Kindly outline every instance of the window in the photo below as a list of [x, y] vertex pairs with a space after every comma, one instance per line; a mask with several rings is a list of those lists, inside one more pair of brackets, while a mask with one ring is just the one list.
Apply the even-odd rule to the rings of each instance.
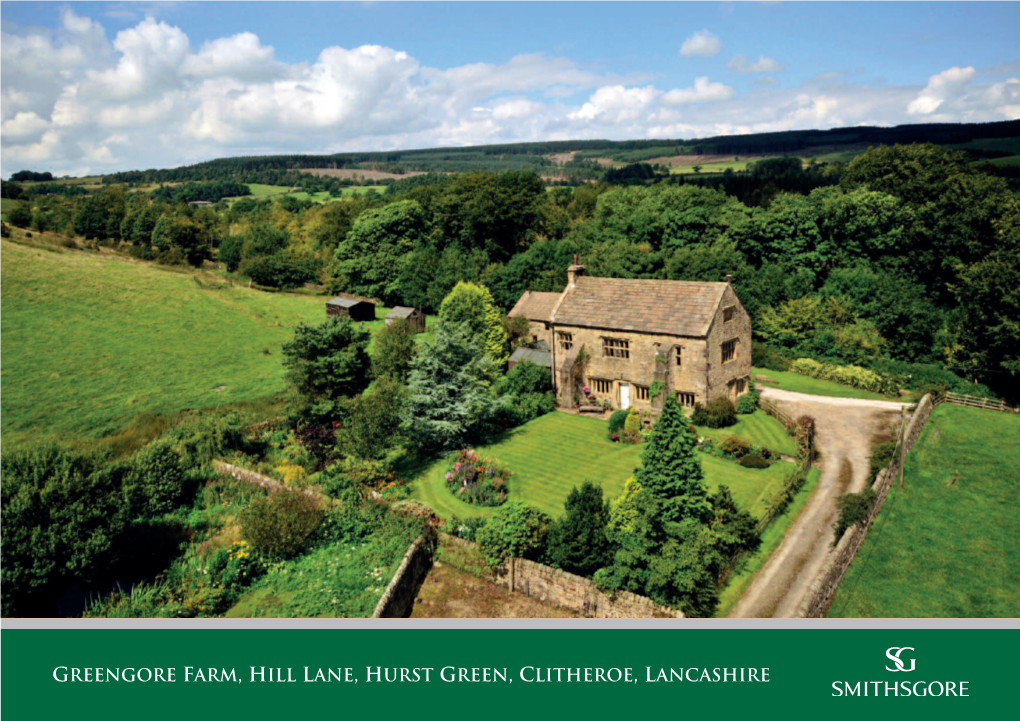
[[722, 362], [725, 363], [729, 362], [735, 359], [736, 355], [736, 351], [737, 339], [733, 339], [725, 342], [722, 345]]
[[558, 334], [561, 349], [567, 351], [571, 350], [573, 343], [572, 333], [558, 332], [557, 336]]
[[739, 396], [745, 392], [747, 388], [747, 378], [740, 378], [733, 381], [733, 386], [735, 394]]
[[723, 313], [724, 317], [724, 322], [728, 323], [734, 319], [735, 311], [735, 307], [729, 307], [724, 309]]
[[649, 387], [635, 385], [636, 392], [636, 396], [637, 400], [648, 401], [650, 397]]
[[682, 366], [682, 346], [676, 345], [678, 346], [674, 346], [675, 352], [675, 361], [678, 368]]
[[592, 379], [591, 384], [595, 393], [608, 394], [612, 392], [612, 381], [600, 379]]
[[695, 394], [690, 392], [685, 392], [681, 391], [677, 393], [677, 401], [684, 407], [693, 407], [695, 403]]
[[603, 338], [603, 349], [605, 357], [612, 357], [629, 359], [629, 341], [621, 339]]

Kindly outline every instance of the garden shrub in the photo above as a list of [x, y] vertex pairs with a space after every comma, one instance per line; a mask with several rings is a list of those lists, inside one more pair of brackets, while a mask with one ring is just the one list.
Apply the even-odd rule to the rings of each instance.
[[511, 428], [519, 426], [554, 410], [557, 404], [555, 396], [551, 393], [526, 393], [519, 395], [506, 396], [511, 400], [501, 409], [501, 414], [506, 427]]
[[534, 393], [544, 393], [552, 391], [551, 375], [549, 370], [530, 361], [525, 360], [516, 364], [497, 384], [497, 394], [502, 395], [509, 394], [517, 396]]
[[752, 343], [752, 365], [757, 368], [762, 368], [775, 371], [785, 371], [789, 369], [790, 365], [790, 360], [776, 350], [766, 345], [759, 343]]
[[822, 363], [806, 358], [802, 358], [793, 362], [790, 366], [790, 371], [810, 377], [825, 380], [868, 391], [888, 395], [895, 395], [898, 391], [898, 385], [893, 377], [885, 375], [857, 366], [848, 365], [844, 366]]
[[240, 513], [239, 519], [244, 539], [248, 541], [254, 550], [271, 558], [285, 558], [303, 549], [311, 535], [321, 523], [324, 514], [315, 499], [301, 492], [281, 491], [255, 501]]
[[511, 473], [507, 468], [490, 459], [481, 457], [472, 449], [465, 449], [457, 454], [454, 462], [445, 475], [445, 482], [448, 489], [460, 499], [469, 504], [490, 507], [502, 505], [506, 501]]
[[877, 443], [872, 445], [869, 458], [870, 470], [868, 484], [872, 484], [876, 479], [879, 471], [889, 467], [895, 458], [897, 443], [896, 439], [892, 439]]
[[851, 493], [842, 495], [837, 498], [837, 505], [839, 512], [839, 518], [833, 526], [835, 533], [833, 543], [834, 547], [843, 536], [846, 530], [855, 525], [866, 521], [877, 498], [876, 492], [870, 487], [858, 493]]
[[751, 450], [751, 444], [747, 441], [735, 435], [731, 435], [722, 441], [720, 447], [724, 453], [728, 454], [738, 459], [742, 458], [748, 454]]
[[693, 411], [690, 421], [691, 420], [692, 425], [699, 426], [704, 426], [708, 425], [708, 414], [707, 410], [700, 402], [696, 402]]
[[503, 506], [477, 533], [478, 546], [489, 569], [499, 568], [508, 557], [535, 559], [544, 548], [551, 520], [547, 515], [538, 509], [521, 501], [511, 501]]
[[706, 410], [707, 415], [705, 425], [714, 429], [732, 426], [737, 422], [735, 405], [728, 397], [719, 395], [712, 399], [707, 405]]
[[746, 468], [757, 469], [769, 468], [770, 464], [766, 459], [753, 455], [746, 455], [739, 459], [739, 465]]
[[465, 519], [461, 519], [455, 515], [447, 522], [443, 526], [443, 530], [450, 535], [470, 541], [476, 541], [478, 532], [487, 524], [488, 519], [484, 517], [470, 517]]
[[753, 381], [749, 383], [749, 391], [739, 398], [737, 405], [737, 413], [741, 415], [749, 415], [754, 413], [759, 407], [761, 392], [757, 390]]
[[617, 410], [611, 414], [608, 423], [608, 431], [610, 435], [617, 434], [622, 431], [630, 413], [626, 410]]

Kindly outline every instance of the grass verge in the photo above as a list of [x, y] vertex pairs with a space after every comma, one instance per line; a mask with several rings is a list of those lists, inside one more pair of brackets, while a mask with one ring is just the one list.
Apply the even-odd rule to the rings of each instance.
[[775, 371], [766, 369], [752, 368], [752, 376], [764, 376], [776, 382], [768, 383], [756, 381], [760, 389], [769, 388], [777, 388], [788, 391], [820, 396], [867, 399], [872, 400], [891, 400], [880, 394], [846, 386], [825, 380], [817, 379], [787, 371]]
[[716, 618], [724, 618], [729, 614], [773, 552], [778, 548], [789, 529], [793, 524], [817, 486], [821, 471], [812, 467], [805, 484], [785, 513], [773, 522], [762, 535], [762, 544], [755, 554], [745, 559], [720, 593], [720, 598], [716, 613]]

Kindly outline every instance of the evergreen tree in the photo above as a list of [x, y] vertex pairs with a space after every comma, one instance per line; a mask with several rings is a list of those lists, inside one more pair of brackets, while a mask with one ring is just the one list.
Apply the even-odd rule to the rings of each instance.
[[487, 287], [482, 286], [485, 312], [486, 353], [494, 363], [498, 372], [502, 372], [506, 367], [509, 359], [507, 334], [502, 322], [502, 315], [495, 305], [492, 295]]
[[637, 505], [639, 500], [638, 496], [643, 493], [642, 487], [634, 477], [629, 477], [625, 483], [623, 490], [619, 496], [610, 502], [610, 517], [607, 527], [607, 532], [612, 539], [634, 532], [635, 524], [638, 514]]
[[696, 439], [682, 408], [673, 396], [669, 396], [653, 432], [642, 453], [642, 464], [635, 475], [641, 486], [662, 503], [663, 520], [673, 522], [689, 519], [707, 523], [712, 511], [701, 465], [696, 456]]
[[472, 333], [468, 322], [455, 327], [441, 321], [438, 326], [436, 338], [421, 349], [412, 361], [409, 382], [411, 394], [402, 416], [403, 426], [413, 446], [429, 450], [449, 450], [463, 447], [480, 434], [498, 409], [500, 402], [489, 393], [488, 387], [493, 365], [484, 352], [481, 337]]
[[586, 480], [579, 488], [573, 487], [565, 502], [566, 515], [556, 523], [552, 531], [550, 543], [550, 556], [554, 565], [570, 573], [588, 576], [612, 562], [611, 545], [607, 535], [607, 527], [610, 516], [609, 502], [604, 502], [602, 487]]
[[508, 361], [507, 338], [501, 314], [495, 305], [491, 294], [486, 287], [467, 282], [460, 281], [443, 301], [440, 310], [440, 320], [449, 324], [456, 325], [467, 323], [473, 334], [484, 338], [484, 351], [493, 362], [489, 380], [495, 380]]
[[313, 407], [312, 412], [322, 417], [331, 418], [335, 415], [340, 398], [357, 394], [368, 385], [369, 358], [366, 350], [370, 337], [369, 331], [362, 326], [354, 324], [348, 316], [331, 316], [319, 325], [299, 324], [295, 330], [294, 340], [283, 345], [284, 366], [288, 371], [287, 377]]
[[406, 382], [412, 360], [416, 354], [415, 332], [410, 323], [403, 319], [396, 319], [382, 328], [375, 337], [372, 354], [372, 373], [377, 378], [388, 376], [401, 383]]

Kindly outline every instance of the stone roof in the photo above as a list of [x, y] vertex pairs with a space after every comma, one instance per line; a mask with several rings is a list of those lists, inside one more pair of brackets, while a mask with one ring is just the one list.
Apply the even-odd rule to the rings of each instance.
[[556, 304], [561, 297], [561, 293], [537, 292], [526, 291], [508, 314], [509, 317], [521, 316], [533, 321], [549, 321]]
[[415, 309], [411, 307], [403, 307], [397, 306], [387, 313], [386, 318], [389, 319], [408, 319], [415, 311]]
[[552, 364], [551, 352], [525, 348], [517, 348], [509, 358], [509, 362], [514, 363], [520, 362], [526, 360], [530, 361], [542, 367], [551, 368]]
[[577, 279], [575, 287], [566, 291], [552, 319], [556, 324], [689, 337], [701, 337], [706, 335], [727, 285], [724, 281], [715, 283], [678, 281], [618, 279], [582, 276]]

